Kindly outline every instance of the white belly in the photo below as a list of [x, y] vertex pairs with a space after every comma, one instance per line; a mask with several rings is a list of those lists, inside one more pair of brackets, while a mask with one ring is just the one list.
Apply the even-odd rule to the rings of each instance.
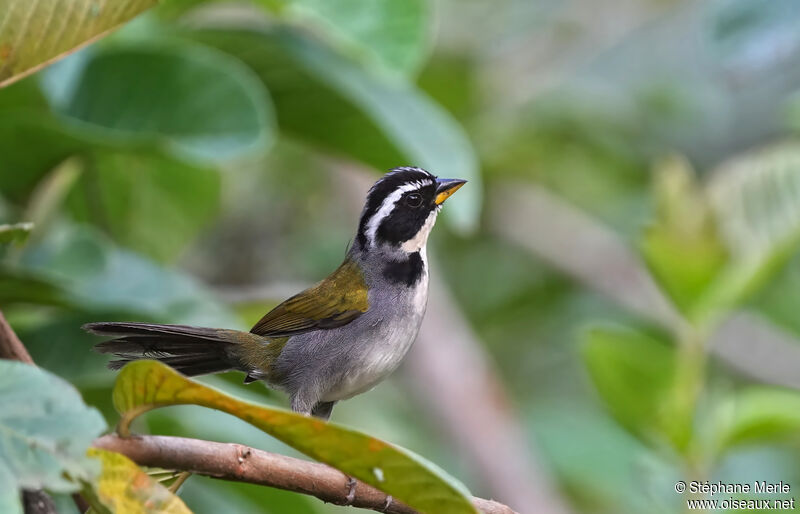
[[372, 388], [394, 371], [399, 365], [416, 338], [418, 328], [407, 327], [403, 330], [394, 330], [392, 334], [386, 334], [382, 340], [375, 341], [371, 348], [367, 351], [362, 353], [357, 363], [353, 362], [351, 367], [323, 397], [322, 401], [333, 401], [347, 399], [367, 391]]
[[322, 397], [322, 401], [333, 401], [347, 399], [367, 391], [372, 388], [396, 370], [416, 339], [425, 310], [427, 299], [428, 274], [427, 269], [423, 279], [416, 287], [413, 295], [406, 299], [405, 308], [398, 309], [397, 316], [389, 314], [398, 307], [384, 309], [384, 317], [367, 325], [369, 334], [365, 334], [365, 341], [358, 345], [359, 350], [352, 355], [347, 367]]

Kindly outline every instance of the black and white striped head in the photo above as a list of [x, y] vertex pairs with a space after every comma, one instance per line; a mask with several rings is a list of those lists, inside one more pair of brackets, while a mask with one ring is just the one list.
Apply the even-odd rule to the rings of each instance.
[[370, 190], [360, 220], [357, 238], [357, 242], [362, 249], [381, 248], [409, 253], [414, 253], [424, 248], [429, 234], [444, 201], [467, 181], [458, 179], [439, 179], [424, 169], [413, 167], [400, 167], [392, 170], [375, 183]]

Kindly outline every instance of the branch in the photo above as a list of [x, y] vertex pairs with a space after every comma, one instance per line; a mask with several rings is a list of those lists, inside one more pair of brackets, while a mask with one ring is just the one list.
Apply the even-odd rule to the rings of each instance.
[[27, 350], [24, 346], [8, 323], [0, 310], [0, 359], [17, 360], [29, 364], [35, 364]]
[[[124, 454], [140, 465], [185, 471], [220, 479], [258, 484], [314, 496], [326, 502], [363, 508], [391, 514], [416, 514], [415, 510], [397, 501], [393, 501], [384, 493], [365, 483], [356, 481], [352, 500], [347, 499], [350, 488], [347, 476], [337, 470], [326, 465], [275, 454], [233, 443], [224, 443], [169, 436], [137, 436], [122, 438], [116, 435], [106, 435], [95, 440], [93, 446]], [[473, 498], [474, 505], [485, 514], [515, 514], [512, 509], [500, 503], [479, 498]]]

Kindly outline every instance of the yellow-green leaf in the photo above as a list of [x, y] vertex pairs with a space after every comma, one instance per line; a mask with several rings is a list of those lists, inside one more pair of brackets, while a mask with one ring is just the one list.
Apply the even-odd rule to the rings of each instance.
[[792, 441], [796, 442], [800, 440], [800, 394], [794, 390], [763, 386], [747, 388], [732, 395], [719, 404], [715, 412], [717, 424], [715, 432], [716, 443], [713, 447], [719, 454], [732, 447], [750, 444], [773, 444], [780, 441]]
[[88, 451], [88, 456], [101, 462], [102, 472], [92, 485], [92, 491], [88, 494], [92, 496], [111, 512], [131, 514], [192, 514], [182, 500], [151, 478], [131, 460], [118, 453], [91, 447]]
[[51, 62], [82, 45], [100, 36], [158, 3], [158, 0], [62, 0], [56, 1], [0, 0], [0, 88]]
[[670, 439], [678, 446], [685, 443], [687, 422], [677, 418], [671, 409], [670, 392], [675, 379], [675, 352], [671, 347], [647, 334], [622, 327], [594, 327], [585, 334], [585, 343], [583, 347], [583, 356], [596, 389], [614, 417], [624, 426], [634, 434], [648, 442]]
[[650, 269], [681, 312], [693, 320], [697, 303], [728, 261], [728, 251], [720, 235], [708, 197], [698, 182], [688, 162], [676, 155], [657, 163], [655, 177], [655, 193], [657, 205], [656, 219], [644, 231], [640, 244], [642, 253]]
[[243, 401], [186, 378], [163, 364], [153, 361], [137, 361], [125, 366], [118, 376], [113, 393], [114, 406], [122, 415], [119, 427], [120, 434], [126, 435], [131, 421], [137, 416], [151, 409], [170, 405], [191, 404], [217, 409], [238, 417], [313, 458], [326, 463], [383, 491], [397, 499], [422, 512], [441, 514], [476, 513], [463, 485], [432, 464], [412, 452], [356, 431], [291, 412]]

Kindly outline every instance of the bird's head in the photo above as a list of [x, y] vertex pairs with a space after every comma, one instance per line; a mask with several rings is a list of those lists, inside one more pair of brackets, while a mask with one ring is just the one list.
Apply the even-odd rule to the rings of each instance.
[[364, 250], [377, 249], [391, 253], [410, 254], [417, 252], [425, 247], [429, 233], [445, 200], [467, 181], [459, 179], [440, 179], [423, 169], [414, 167], [400, 167], [392, 170], [375, 183], [369, 191], [364, 209], [361, 215], [357, 237], [357, 244]]

